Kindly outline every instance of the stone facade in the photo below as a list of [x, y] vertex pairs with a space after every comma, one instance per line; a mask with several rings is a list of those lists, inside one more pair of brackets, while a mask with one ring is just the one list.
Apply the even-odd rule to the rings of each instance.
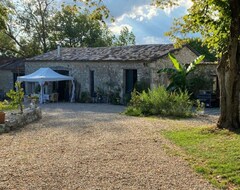
[[[42, 67], [49, 67], [56, 71], [60, 70], [64, 70], [69, 71], [69, 76], [74, 77], [75, 82], [77, 91], [80, 90], [80, 92], [90, 92], [90, 71], [94, 71], [94, 89], [96, 90], [99, 88], [105, 91], [109, 91], [109, 88], [120, 89], [120, 96], [123, 97], [125, 85], [124, 82], [124, 71], [127, 69], [137, 69], [137, 77], [138, 81], [146, 81], [150, 84], [150, 68], [148, 67], [148, 63], [144, 62], [112, 62], [108, 61], [100, 62], [75, 62], [53, 61], [51, 62], [26, 62], [25, 69], [26, 67], [26, 74], [29, 74], [33, 72]], [[30, 93], [30, 89], [26, 86], [27, 93]], [[69, 94], [71, 91], [69, 88]]]
[[5, 122], [5, 124], [0, 124], [0, 134], [3, 133], [18, 129], [28, 124], [38, 120], [42, 118], [42, 113], [40, 107], [32, 109], [29, 108], [25, 109], [23, 114], [17, 114], [7, 113], [6, 117], [7, 119]]
[[[161, 85], [167, 85], [169, 81], [168, 82], [167, 76], [162, 75], [160, 78], [157, 72], [160, 68], [172, 67], [171, 62], [167, 54], [164, 55], [155, 61], [145, 60], [139, 60], [125, 61], [113, 60], [115, 61], [107, 60], [99, 61], [93, 60], [71, 60], [65, 61], [60, 59], [58, 60], [38, 60], [34, 59], [28, 60], [25, 64], [25, 74], [30, 74], [42, 67], [47, 67], [51, 68], [56, 71], [61, 70], [68, 71], [69, 75], [70, 76], [74, 77], [75, 82], [76, 86], [76, 99], [79, 99], [81, 92], [90, 92], [91, 88], [90, 86], [91, 81], [90, 72], [94, 70], [94, 90], [101, 89], [107, 92], [113, 89], [120, 89], [120, 97], [123, 98], [125, 93], [126, 83], [126, 70], [137, 70], [137, 81], [140, 82], [144, 81], [146, 83], [152, 88]], [[172, 51], [172, 52], [179, 61], [183, 63], [190, 63], [198, 56], [186, 46], [183, 47], [183, 48]], [[26, 84], [26, 93], [28, 94], [34, 91]], [[71, 92], [71, 88], [69, 88], [69, 95]], [[71, 86], [70, 82], [68, 86]]]
[[[158, 86], [159, 84], [164, 85], [168, 85], [169, 82], [167, 76], [163, 74], [160, 77], [159, 74], [156, 72], [160, 69], [165, 68], [169, 68], [173, 67], [173, 66], [167, 54], [165, 56], [158, 60], [151, 63], [150, 62], [151, 74], [151, 88]], [[191, 62], [198, 57], [197, 56], [197, 55], [188, 48], [187, 47], [183, 47], [177, 51], [175, 51], [172, 53], [177, 59], [179, 61], [182, 63], [186, 64]]]
[[12, 89], [13, 89], [14, 86], [13, 81], [13, 75], [12, 71], [6, 70], [0, 70], [0, 91], [3, 91], [5, 93]]

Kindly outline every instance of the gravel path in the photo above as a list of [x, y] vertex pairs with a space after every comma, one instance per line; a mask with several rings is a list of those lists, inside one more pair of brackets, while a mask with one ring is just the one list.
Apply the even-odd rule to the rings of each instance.
[[127, 189], [146, 190], [150, 189], [175, 190], [180, 190], [197, 189], [201, 190], [214, 189], [208, 182], [194, 172], [185, 161], [176, 156], [166, 153], [165, 146], [165, 139], [158, 133], [163, 129], [172, 125], [205, 124], [211, 122], [206, 119], [178, 121], [178, 120], [173, 121], [166, 119], [139, 118], [126, 116], [118, 114], [125, 107], [99, 104], [62, 104], [48, 104], [43, 106], [43, 119], [37, 123], [32, 124], [27, 126], [21, 130], [1, 135], [0, 140], [1, 147], [0, 152], [0, 189], [57, 189], [80, 189], [85, 190], [120, 189]]

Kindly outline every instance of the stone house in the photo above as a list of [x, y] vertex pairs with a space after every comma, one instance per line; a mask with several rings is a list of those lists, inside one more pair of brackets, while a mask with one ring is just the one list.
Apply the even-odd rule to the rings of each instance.
[[[58, 49], [26, 60], [25, 65], [25, 74], [29, 74], [42, 67], [49, 67], [61, 74], [68, 75], [74, 77], [76, 85], [76, 100], [80, 99], [82, 93], [86, 93], [93, 97], [95, 96], [97, 91], [108, 93], [112, 91], [118, 91], [121, 99], [123, 100], [124, 96], [131, 93], [136, 83], [143, 83], [152, 88], [160, 84], [167, 85], [168, 81], [166, 76], [159, 77], [158, 70], [165, 67], [171, 67], [172, 65], [168, 57], [168, 53], [173, 53], [178, 60], [183, 63], [189, 63], [195, 59], [198, 55], [189, 46], [185, 46], [179, 49], [175, 49], [172, 44], [162, 44], [158, 45], [141, 45], [117, 47], [78, 48], [62, 48], [58, 47]], [[55, 91], [59, 92], [59, 99], [68, 101], [71, 85], [67, 82], [58, 82], [48, 83], [48, 85], [45, 93], [51, 93]], [[33, 92], [36, 85], [27, 83], [26, 88], [26, 93], [28, 94]]]
[[0, 99], [3, 99], [3, 97], [5, 94], [5, 93], [14, 88], [14, 83], [16, 82], [17, 76], [21, 76], [24, 75], [25, 71], [24, 63], [24, 59], [12, 58], [1, 58], [0, 56]]

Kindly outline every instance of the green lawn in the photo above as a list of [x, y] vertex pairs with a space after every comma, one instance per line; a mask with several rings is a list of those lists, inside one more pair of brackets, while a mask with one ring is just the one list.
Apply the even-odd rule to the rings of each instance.
[[214, 130], [213, 128], [205, 127], [199, 128], [193, 128], [168, 131], [163, 132], [164, 136], [171, 140], [177, 145], [183, 148], [184, 152], [186, 153], [185, 157], [190, 161], [194, 168], [197, 172], [202, 174], [214, 184], [219, 187], [224, 188], [230, 187], [234, 189], [240, 189], [240, 135], [230, 132], [226, 130]]

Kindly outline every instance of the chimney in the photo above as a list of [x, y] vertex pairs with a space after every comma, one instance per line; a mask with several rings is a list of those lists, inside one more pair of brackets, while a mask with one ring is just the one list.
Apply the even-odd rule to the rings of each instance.
[[59, 42], [57, 45], [57, 58], [60, 58], [61, 56], [61, 44]]

